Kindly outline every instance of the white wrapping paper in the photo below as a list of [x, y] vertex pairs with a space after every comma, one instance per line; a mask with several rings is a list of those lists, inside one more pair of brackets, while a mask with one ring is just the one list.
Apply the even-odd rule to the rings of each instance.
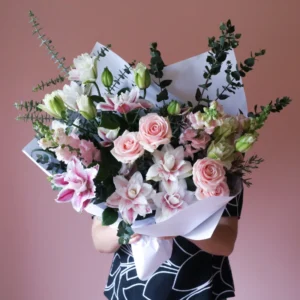
[[[172, 251], [172, 239], [168, 240], [163, 240], [158, 237], [168, 237], [183, 236], [190, 239], [197, 240], [201, 240], [210, 238], [219, 222], [226, 204], [235, 196], [229, 197], [210, 197], [194, 203], [174, 215], [170, 218], [162, 222], [156, 224], [153, 217], [142, 221], [136, 221], [132, 227], [135, 233], [142, 234], [142, 239], [136, 243], [132, 244], [132, 252], [136, 265], [137, 275], [142, 280], [146, 280], [157, 270], [160, 265], [171, 257]], [[100, 217], [105, 207], [104, 203], [100, 205], [89, 204], [86, 208], [87, 212]], [[115, 229], [118, 223], [112, 225]]]

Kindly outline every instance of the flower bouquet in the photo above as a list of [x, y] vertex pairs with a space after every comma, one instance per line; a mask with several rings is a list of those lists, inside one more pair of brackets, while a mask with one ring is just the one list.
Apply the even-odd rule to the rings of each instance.
[[242, 184], [250, 186], [251, 182], [247, 175], [263, 161], [255, 155], [245, 160], [245, 154], [258, 139], [258, 133], [271, 113], [280, 111], [291, 102], [288, 97], [284, 97], [248, 113], [241, 78], [251, 72], [259, 57], [265, 55], [265, 49], [255, 52], [241, 63], [237, 63], [233, 51], [239, 44], [241, 34], [235, 33], [235, 28], [230, 21], [220, 24], [220, 38], [209, 38], [209, 52], [171, 66], [166, 66], [155, 42], [150, 45], [151, 60], [148, 66], [141, 63], [126, 63], [106, 46], [97, 43], [91, 54], [83, 54], [74, 59], [73, 67], [65, 67], [65, 58], [60, 58], [52, 45], [42, 32], [32, 11], [30, 16], [34, 31], [58, 64], [62, 74], [56, 78], [39, 84], [33, 91], [43, 90], [68, 78], [70, 83], [46, 95], [41, 102], [16, 103], [17, 108], [26, 110], [26, 115], [18, 119], [32, 120], [38, 146], [32, 151], [32, 142], [26, 153], [35, 153], [35, 161], [46, 169], [53, 188], [59, 190], [56, 201], [60, 203], [70, 202], [77, 213], [85, 210], [101, 218], [103, 226], [118, 226], [119, 244], [127, 244], [134, 231], [144, 235], [132, 248], [139, 278], [147, 279], [163, 261], [170, 257], [172, 249], [171, 241], [159, 240], [161, 236], [183, 236], [194, 239], [204, 239], [210, 237], [218, 223], [226, 204], [235, 197], [239, 197], [242, 190]]

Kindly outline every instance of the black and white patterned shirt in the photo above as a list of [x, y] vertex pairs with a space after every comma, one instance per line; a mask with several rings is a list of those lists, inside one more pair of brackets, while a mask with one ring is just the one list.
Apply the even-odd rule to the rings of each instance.
[[[175, 237], [173, 244], [173, 252], [171, 258], [160, 266], [158, 270], [146, 281], [142, 281], [138, 279], [130, 245], [124, 245], [115, 253], [104, 295], [111, 300], [223, 300], [235, 296], [234, 289], [234, 285], [228, 257], [216, 256], [205, 252], [183, 237]], [[228, 203], [222, 216], [226, 217], [235, 216], [240, 217], [243, 201], [243, 191], [239, 195]]]

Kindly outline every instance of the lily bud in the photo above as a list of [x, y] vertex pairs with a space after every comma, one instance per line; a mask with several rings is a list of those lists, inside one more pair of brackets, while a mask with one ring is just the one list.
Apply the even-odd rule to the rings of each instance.
[[172, 100], [169, 104], [167, 108], [168, 114], [171, 115], [177, 115], [179, 114], [181, 110], [180, 106], [178, 102], [174, 100]]
[[242, 153], [244, 153], [248, 151], [253, 145], [257, 140], [258, 136], [258, 133], [254, 132], [255, 133], [249, 133], [242, 136], [235, 142], [235, 146], [236, 150]]
[[111, 86], [113, 83], [113, 76], [109, 69], [106, 66], [104, 70], [102, 73], [101, 79], [104, 86], [107, 88], [111, 87]]
[[57, 119], [63, 119], [63, 116], [66, 110], [63, 99], [62, 98], [63, 96], [62, 91], [58, 90], [59, 91], [55, 91], [50, 94], [46, 94], [45, 98], [43, 100], [44, 104], [39, 104], [38, 107], [39, 108], [47, 113]]
[[138, 87], [143, 90], [148, 88], [150, 86], [151, 82], [151, 78], [150, 73], [146, 66], [142, 63], [138, 63], [135, 69], [134, 70], [135, 82], [137, 86]]
[[76, 102], [80, 113], [85, 119], [90, 120], [94, 119], [97, 115], [97, 111], [95, 106], [92, 100], [88, 96], [84, 95], [83, 95], [79, 97]]

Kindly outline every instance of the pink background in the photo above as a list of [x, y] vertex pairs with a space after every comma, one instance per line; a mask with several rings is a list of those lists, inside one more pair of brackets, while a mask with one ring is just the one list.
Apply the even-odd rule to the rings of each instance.
[[1, 197], [0, 298], [8, 300], [50, 300], [54, 299], [77, 300], [87, 299], [100, 300], [110, 264], [111, 256], [98, 254], [93, 248], [90, 233], [91, 221], [89, 215], [77, 215], [69, 205], [57, 205], [53, 200], [55, 195], [42, 172], [21, 153], [21, 148], [34, 136], [30, 124], [14, 122], [17, 112], [13, 107], [14, 101], [34, 99], [41, 100], [43, 93], [32, 94], [31, 89], [41, 79], [45, 80], [56, 75], [56, 69], [43, 49], [39, 49], [37, 40], [31, 36], [31, 29], [28, 24], [27, 11], [32, 8], [39, 17], [46, 33], [52, 38], [57, 49], [68, 58], [68, 63], [78, 54], [90, 51], [96, 41], [113, 44], [113, 49], [128, 61], [135, 59], [149, 62], [148, 45], [150, 41], [157, 41], [168, 64], [193, 56], [207, 50], [207, 36], [218, 35], [218, 24], [230, 17], [244, 37], [237, 53], [239, 59], [247, 58], [251, 49], [267, 48], [268, 52], [245, 81], [249, 109], [256, 103], [265, 104], [279, 96], [290, 95], [294, 100], [293, 104], [279, 115], [273, 115], [262, 132], [255, 151], [267, 160], [253, 176], [254, 188], [246, 190], [245, 202], [236, 249], [231, 258], [238, 300], [268, 300], [299, 299], [295, 289], [299, 281], [299, 247], [299, 222], [296, 221], [299, 215], [299, 122], [299, 77], [298, 73], [300, 48], [299, 35], [299, 1], [259, 0], [225, 1], [158, 1], [94, 1], [63, 0], [41, 1], [34, 0], [16, 1], [1, 0], [0, 17], [1, 43], [1, 150]]

